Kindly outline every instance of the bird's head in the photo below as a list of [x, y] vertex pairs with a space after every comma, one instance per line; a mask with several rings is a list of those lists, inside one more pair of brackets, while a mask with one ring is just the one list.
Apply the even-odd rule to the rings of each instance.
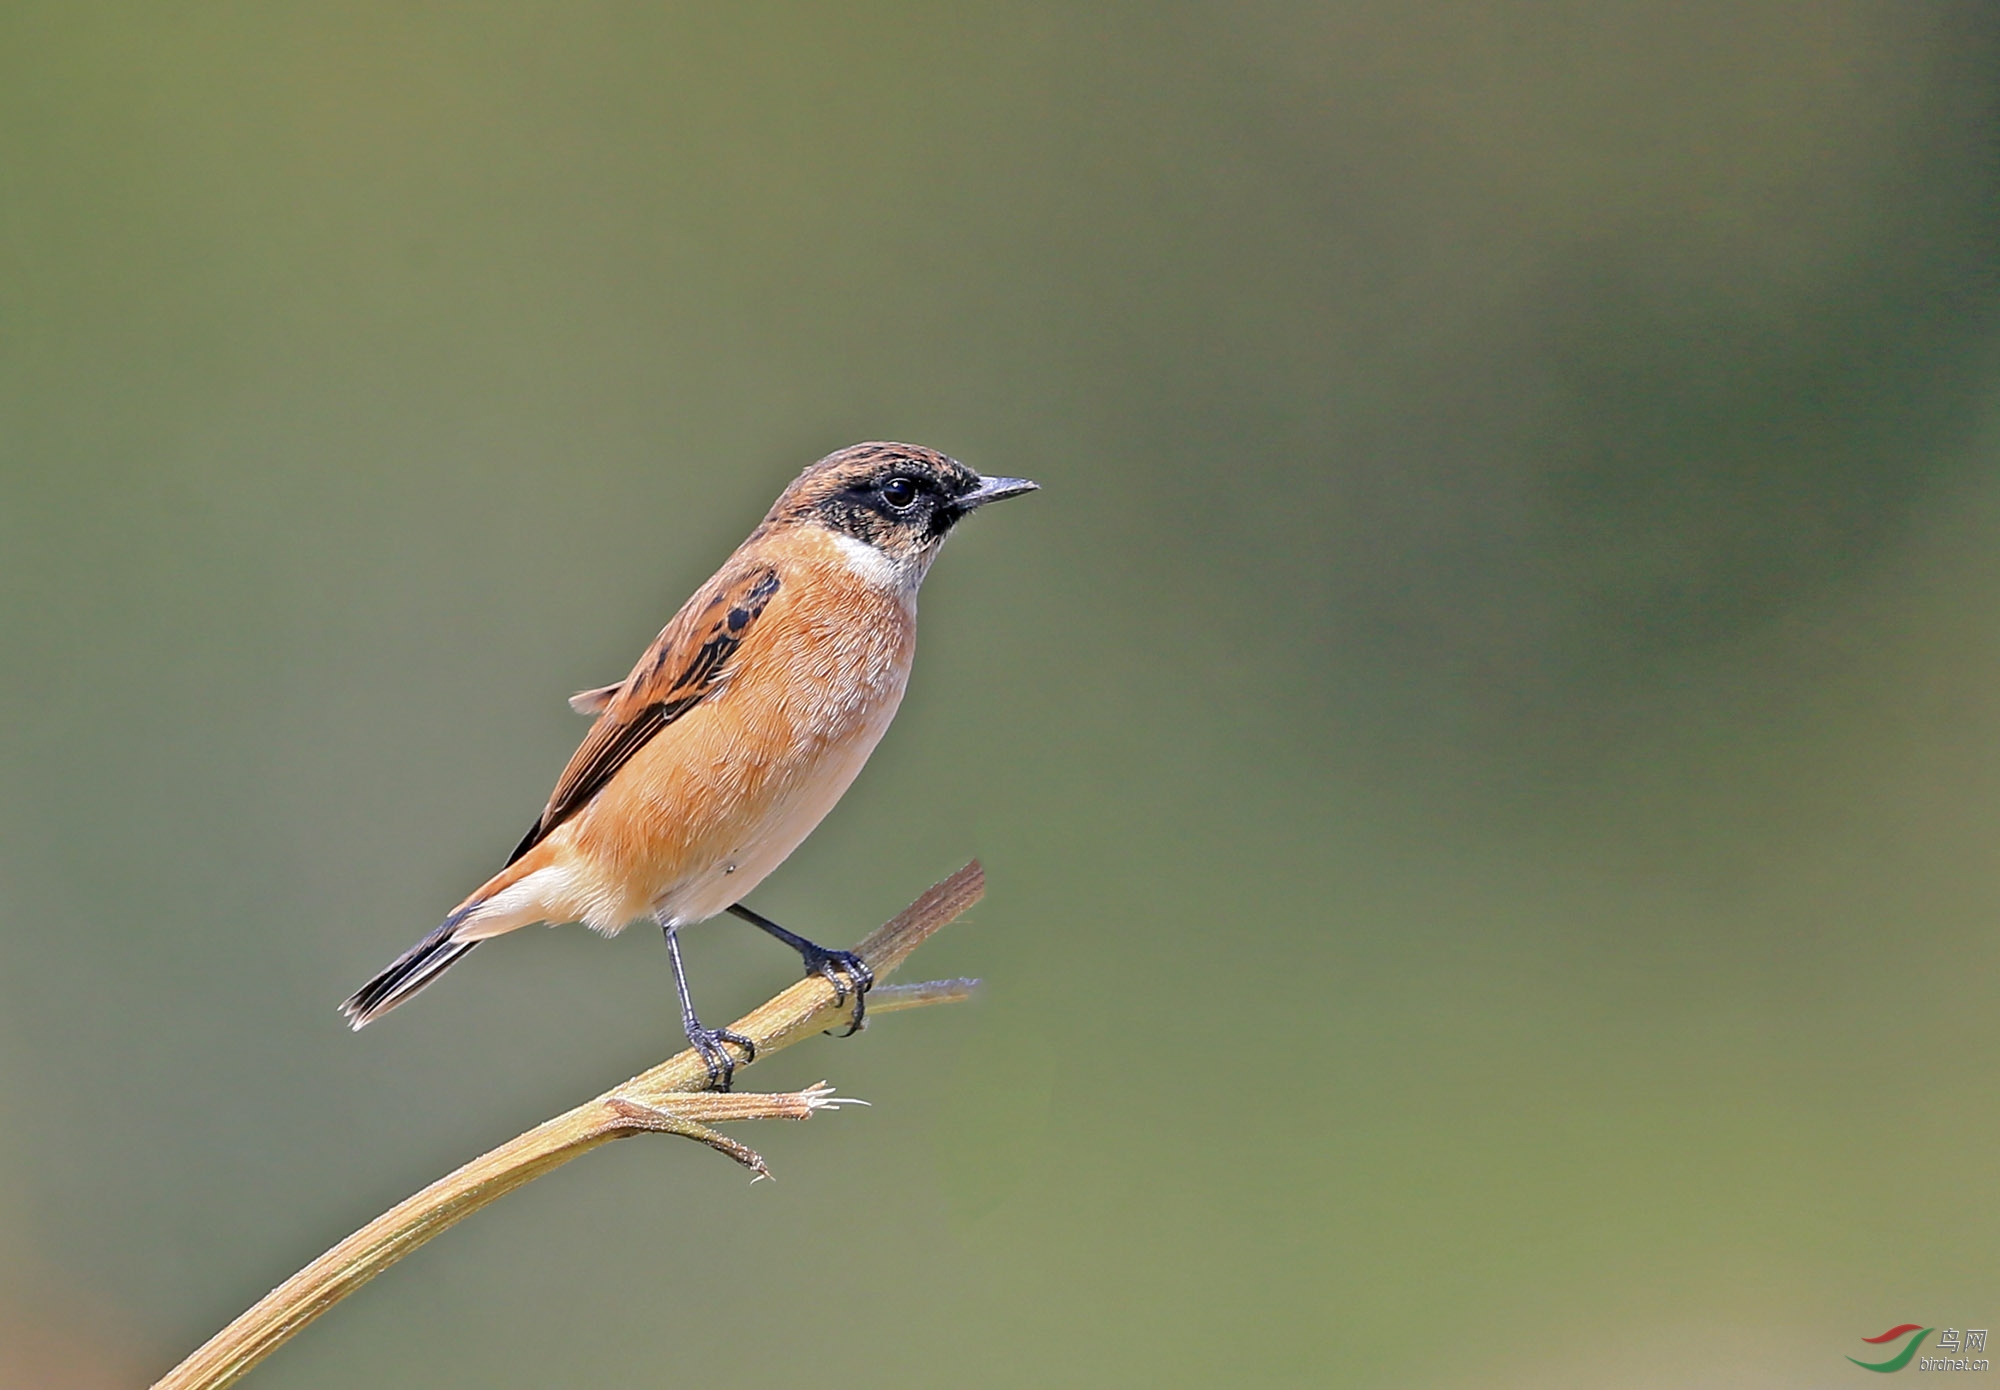
[[957, 522], [987, 503], [1033, 491], [1039, 485], [1026, 479], [984, 476], [938, 451], [901, 443], [877, 442], [854, 445], [825, 457], [807, 468], [781, 495], [765, 521], [767, 526], [819, 526], [830, 532], [859, 566], [880, 566], [882, 577], [909, 588], [920, 582], [946, 536]]

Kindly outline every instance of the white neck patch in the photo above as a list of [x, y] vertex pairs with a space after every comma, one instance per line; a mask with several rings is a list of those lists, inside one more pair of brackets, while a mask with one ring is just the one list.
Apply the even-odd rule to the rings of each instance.
[[900, 562], [875, 546], [840, 532], [833, 532], [832, 537], [844, 561], [852, 573], [872, 587], [901, 594], [911, 594], [921, 582], [927, 565]]

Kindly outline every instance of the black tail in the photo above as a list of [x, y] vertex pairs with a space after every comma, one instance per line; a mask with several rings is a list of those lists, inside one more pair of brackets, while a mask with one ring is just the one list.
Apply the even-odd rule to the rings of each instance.
[[357, 1030], [413, 995], [459, 958], [471, 950], [478, 940], [454, 941], [451, 934], [463, 915], [456, 912], [440, 926], [399, 957], [339, 1007], [352, 1029]]

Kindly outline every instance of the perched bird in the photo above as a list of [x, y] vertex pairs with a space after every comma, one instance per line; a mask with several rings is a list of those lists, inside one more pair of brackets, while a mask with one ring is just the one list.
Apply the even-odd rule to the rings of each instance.
[[819, 946], [750, 910], [741, 901], [799, 845], [845, 792], [882, 736], [902, 700], [914, 653], [917, 590], [952, 527], [979, 506], [1036, 489], [1027, 479], [985, 477], [937, 451], [878, 441], [851, 446], [815, 462], [785, 489], [759, 526], [668, 623], [623, 681], [571, 697], [573, 708], [598, 716], [537, 819], [503, 868], [456, 907], [445, 921], [343, 1003], [342, 1012], [356, 1030], [410, 997], [481, 941], [531, 924], [579, 921], [607, 934], [649, 916], [664, 929], [687, 1037], [709, 1068], [711, 1084], [727, 1090], [735, 1063], [724, 1042], [755, 1050], [740, 1034], [702, 1027], [692, 1004], [677, 938], [680, 929], [729, 910], [799, 951], [808, 973], [822, 973], [853, 1003], [858, 1028], [871, 978], [858, 956]]

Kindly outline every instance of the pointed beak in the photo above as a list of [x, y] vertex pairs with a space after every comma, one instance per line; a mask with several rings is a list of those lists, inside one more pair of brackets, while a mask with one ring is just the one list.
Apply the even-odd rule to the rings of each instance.
[[962, 513], [969, 512], [985, 504], [1038, 490], [1039, 484], [1026, 479], [982, 476], [980, 483], [974, 490], [956, 499], [956, 507]]

